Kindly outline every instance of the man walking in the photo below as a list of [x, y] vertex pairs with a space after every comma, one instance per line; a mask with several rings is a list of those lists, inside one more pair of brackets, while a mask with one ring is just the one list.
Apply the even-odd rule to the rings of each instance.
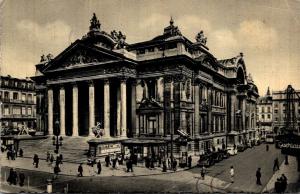
[[261, 183], [261, 179], [260, 181], [261, 177], [261, 170], [260, 172], [261, 168], [258, 168], [256, 172], [256, 184], [258, 185], [262, 185]]
[[19, 175], [19, 180], [20, 180], [19, 184], [21, 187], [24, 186], [25, 178], [25, 176], [23, 172], [20, 172]]
[[205, 178], [205, 166], [203, 165], [201, 169], [201, 175], [203, 181]]
[[108, 154], [105, 158], [106, 166], [107, 167], [109, 167], [110, 163], [110, 158]]
[[80, 177], [83, 177], [83, 170], [82, 163], [81, 163], [78, 168], [78, 174], [79, 172], [78, 176]]
[[283, 173], [281, 177], [282, 183], [282, 192], [286, 192], [285, 191], [287, 187], [287, 178]]
[[230, 173], [230, 177], [231, 183], [234, 183], [234, 170], [233, 166], [231, 166]]
[[102, 168], [101, 164], [100, 159], [97, 164], [98, 174], [100, 174], [102, 169]]
[[192, 158], [191, 154], [188, 158], [188, 167], [191, 168], [192, 166]]
[[274, 161], [273, 170], [274, 173], [276, 171], [279, 170], [279, 162], [277, 157]]

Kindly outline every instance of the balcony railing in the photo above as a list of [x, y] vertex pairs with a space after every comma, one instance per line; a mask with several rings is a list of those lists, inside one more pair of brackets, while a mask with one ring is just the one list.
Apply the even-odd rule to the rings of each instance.
[[30, 104], [35, 104], [33, 100], [26, 100], [12, 99], [5, 98], [1, 99], [3, 101], [1, 102], [10, 103], [15, 103]]
[[9, 115], [2, 115], [2, 118], [26, 118], [31, 119], [32, 118], [36, 118], [36, 116], [34, 115], [25, 115], [15, 114], [11, 114]]

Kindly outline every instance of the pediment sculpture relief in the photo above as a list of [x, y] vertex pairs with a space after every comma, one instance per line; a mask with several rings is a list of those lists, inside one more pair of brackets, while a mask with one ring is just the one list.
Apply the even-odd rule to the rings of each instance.
[[83, 64], [99, 62], [99, 60], [93, 56], [88, 54], [86, 51], [79, 51], [77, 52], [73, 55], [68, 58], [65, 63], [64, 67], [69, 67], [79, 64]]

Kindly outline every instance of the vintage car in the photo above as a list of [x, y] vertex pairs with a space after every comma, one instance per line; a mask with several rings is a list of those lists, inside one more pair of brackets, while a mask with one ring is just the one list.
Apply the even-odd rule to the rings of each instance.
[[248, 148], [243, 144], [239, 144], [241, 145], [237, 145], [237, 150], [238, 152], [242, 152]]
[[238, 151], [237, 150], [236, 148], [232, 147], [227, 147], [227, 153], [232, 156], [236, 155]]
[[201, 155], [199, 161], [198, 159], [198, 163], [197, 165], [201, 167], [203, 166], [207, 167], [211, 166], [215, 163], [213, 159], [212, 154], [204, 154], [206, 155]]

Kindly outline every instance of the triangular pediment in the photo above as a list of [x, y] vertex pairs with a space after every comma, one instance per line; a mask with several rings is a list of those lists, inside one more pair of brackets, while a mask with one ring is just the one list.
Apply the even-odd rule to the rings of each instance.
[[106, 50], [102, 48], [98, 48], [95, 46], [87, 46], [83, 44], [74, 42], [76, 43], [73, 44], [52, 60], [51, 60], [47, 66], [44, 71], [46, 72], [63, 70], [83, 67], [95, 65], [104, 63], [113, 62], [117, 62], [123, 59], [122, 58], [118, 53], [115, 53], [111, 51], [106, 51]]

